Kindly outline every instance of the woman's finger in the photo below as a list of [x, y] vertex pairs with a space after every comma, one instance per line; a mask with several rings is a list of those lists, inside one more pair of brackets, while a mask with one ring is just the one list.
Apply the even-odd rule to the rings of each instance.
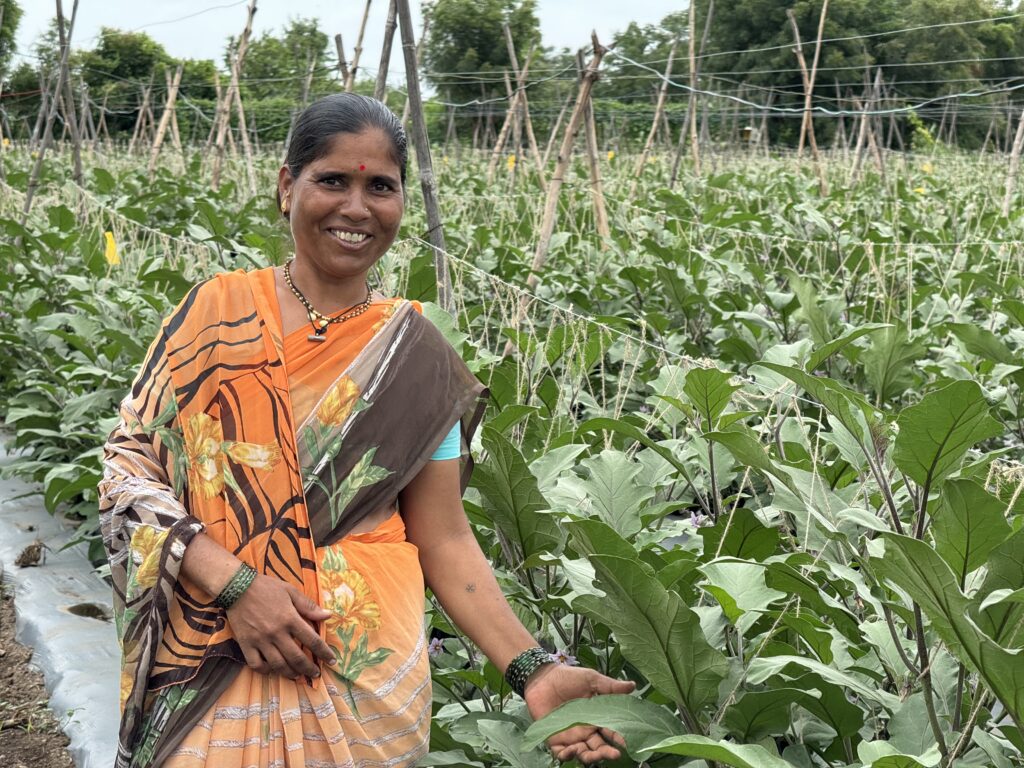
[[280, 675], [293, 680], [295, 676], [290, 667], [278, 651], [276, 647], [268, 644], [260, 647], [260, 652], [270, 669], [271, 673]]
[[294, 634], [296, 641], [309, 650], [316, 657], [329, 664], [336, 664], [336, 658], [334, 653], [326, 642], [313, 630], [303, 621], [302, 626], [297, 629]]
[[611, 729], [607, 728], [601, 728], [600, 733], [608, 743], [617, 745], [621, 747], [626, 747], [626, 742], [623, 736]]

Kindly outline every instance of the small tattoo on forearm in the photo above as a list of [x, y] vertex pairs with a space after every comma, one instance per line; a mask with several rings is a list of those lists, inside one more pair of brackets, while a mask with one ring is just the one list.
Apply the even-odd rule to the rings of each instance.
[[475, 584], [471, 582], [466, 585], [465, 590], [470, 593], [471, 593], [475, 592], [476, 588]]

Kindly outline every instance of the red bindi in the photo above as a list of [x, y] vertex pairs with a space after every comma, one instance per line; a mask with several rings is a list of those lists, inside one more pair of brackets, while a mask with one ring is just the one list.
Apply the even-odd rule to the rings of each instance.
[[366, 169], [366, 168], [365, 164], [360, 164], [359, 169], [361, 171], [365, 171]]

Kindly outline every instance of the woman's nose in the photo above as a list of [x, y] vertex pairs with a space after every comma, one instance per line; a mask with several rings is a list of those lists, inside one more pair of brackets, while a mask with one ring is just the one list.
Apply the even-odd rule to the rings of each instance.
[[363, 192], [357, 189], [352, 189], [347, 193], [339, 203], [339, 213], [352, 220], [362, 220], [368, 217], [370, 213]]

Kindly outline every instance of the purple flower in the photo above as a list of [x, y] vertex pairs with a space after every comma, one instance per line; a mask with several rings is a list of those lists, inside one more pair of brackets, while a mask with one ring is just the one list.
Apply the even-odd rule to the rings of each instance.
[[443, 642], [441, 638], [434, 637], [429, 643], [427, 651], [430, 657], [435, 657], [444, 652]]
[[549, 654], [551, 660], [556, 663], [571, 666], [577, 666], [578, 664], [577, 658], [569, 653], [568, 649], [561, 649], [553, 653]]
[[1, 310], [0, 311], [0, 320], [6, 320], [11, 319], [12, 315], [8, 312]]

